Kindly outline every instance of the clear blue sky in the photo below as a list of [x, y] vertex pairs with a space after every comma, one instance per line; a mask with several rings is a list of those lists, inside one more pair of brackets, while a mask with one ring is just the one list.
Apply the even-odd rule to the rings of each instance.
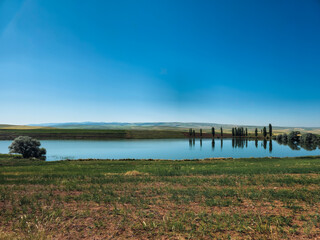
[[77, 0], [0, 0], [0, 123], [24, 124], [50, 122], [95, 121], [110, 121], [133, 122], [160, 121], [208, 122], [263, 125], [270, 123], [282, 126], [320, 126], [320, 0], [255, 0], [249, 1], [227, 0], [193, 1], [181, 0], [111, 1]]

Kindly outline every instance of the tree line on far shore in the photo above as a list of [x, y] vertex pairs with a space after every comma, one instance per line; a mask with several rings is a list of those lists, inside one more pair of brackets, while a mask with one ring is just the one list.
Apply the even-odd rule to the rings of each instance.
[[[260, 133], [263, 137], [263, 139], [272, 139], [277, 140], [278, 143], [288, 145], [291, 149], [295, 150], [299, 150], [299, 146], [305, 149], [309, 150], [313, 150], [320, 146], [320, 136], [310, 133], [304, 133], [302, 134], [298, 131], [293, 131], [288, 134], [284, 133], [273, 136], [272, 125], [270, 123], [267, 130], [266, 126], [261, 129], [255, 128], [254, 135], [255, 138], [258, 139]], [[249, 135], [248, 128], [240, 127], [233, 127], [231, 132], [233, 138], [240, 137], [252, 137], [252, 134]], [[196, 138], [196, 131], [190, 127], [189, 132], [189, 137]], [[211, 127], [211, 134], [213, 139], [216, 135], [216, 131], [215, 127]], [[222, 138], [224, 135], [223, 127], [220, 127], [220, 136], [217, 136]], [[200, 138], [204, 137], [203, 136], [203, 132], [200, 128]]]
[[[232, 137], [248, 137], [248, 130], [247, 128], [239, 127], [233, 127], [232, 130]], [[261, 128], [261, 133], [262, 133], [264, 138], [265, 138], [269, 135], [271, 139], [272, 135], [272, 126], [273, 125], [269, 124], [269, 132], [267, 132], [267, 128], [265, 127], [264, 126], [262, 130]], [[189, 128], [189, 137], [196, 137], [196, 133], [195, 129]], [[215, 137], [216, 133], [215, 127], [212, 127], [211, 130], [211, 134], [213, 138]], [[257, 137], [258, 137], [258, 128], [255, 128], [254, 136]], [[223, 137], [223, 129], [224, 128], [220, 127], [220, 137]], [[199, 132], [200, 137], [204, 136], [203, 135], [203, 132], [201, 128]]]

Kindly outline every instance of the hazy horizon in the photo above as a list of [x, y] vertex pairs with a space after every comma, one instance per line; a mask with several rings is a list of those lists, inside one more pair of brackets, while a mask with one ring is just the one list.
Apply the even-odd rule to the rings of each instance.
[[145, 0], [131, 1], [81, 1], [59, 0], [51, 1], [29, 0], [1, 0], [0, 8], [0, 124], [27, 124], [75, 122], [195, 122], [263, 126], [271, 123], [275, 126], [296, 127], [320, 127], [320, 2], [316, 0], [304, 1], [256, 1], [250, 0], [204, 1], [149, 1]]
[[[230, 123], [208, 122], [188, 122], [170, 121], [148, 122], [142, 122], [144, 121], [136, 122], [105, 122], [101, 121], [97, 122], [88, 121], [84, 121], [82, 122], [50, 122], [34, 123], [16, 124], [18, 126], [18, 125], [25, 126], [47, 126], [54, 125], [52, 126], [63, 125], [85, 125], [106, 124], [110, 125], [133, 124], [131, 125], [138, 124], [175, 124], [173, 123], [182, 124], [203, 124], [205, 125], [210, 124], [220, 126], [218, 125], [225, 126], [223, 125], [238, 126], [246, 126], [259, 127], [268, 126], [269, 124], [264, 125], [252, 124], [240, 124]], [[309, 127], [307, 126], [298, 126], [276, 125], [271, 125], [275, 128], [279, 127], [280, 128], [287, 128], [285, 127], [292, 128], [319, 128], [320, 130], [320, 126]], [[15, 125], [15, 124], [5, 123], [0, 123], [0, 125]]]

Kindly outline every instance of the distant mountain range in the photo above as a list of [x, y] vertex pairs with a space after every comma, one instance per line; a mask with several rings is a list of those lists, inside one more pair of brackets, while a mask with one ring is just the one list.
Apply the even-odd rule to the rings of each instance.
[[[245, 127], [249, 130], [253, 130], [256, 128], [262, 129], [264, 126], [243, 125], [227, 124], [210, 123], [192, 122], [139, 122], [135, 123], [121, 122], [70, 122], [66, 123], [53, 123], [31, 124], [27, 126], [50, 127], [56, 128], [75, 129], [113, 129], [150, 130], [183, 130], [191, 128], [196, 128], [209, 129], [212, 127], [219, 128], [221, 127], [227, 130], [237, 126], [241, 127]], [[273, 126], [273, 130], [288, 131], [294, 130], [307, 131], [315, 131], [320, 132], [320, 128], [308, 127], [283, 127]]]

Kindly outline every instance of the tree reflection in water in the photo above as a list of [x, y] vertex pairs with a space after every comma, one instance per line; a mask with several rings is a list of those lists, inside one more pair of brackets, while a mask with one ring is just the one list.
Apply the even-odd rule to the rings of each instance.
[[[301, 143], [300, 147], [301, 145], [301, 149], [302, 148], [308, 151], [312, 151], [317, 149], [317, 144], [315, 143]], [[320, 147], [319, 148], [320, 150]]]
[[272, 140], [270, 138], [269, 145], [269, 152], [272, 153], [273, 146], [272, 145]]
[[214, 150], [215, 146], [215, 141], [216, 140], [212, 139], [212, 150]]
[[263, 141], [263, 148], [266, 149], [267, 147], [267, 140], [265, 138]]
[[308, 142], [292, 141], [284, 140], [280, 138], [278, 138], [277, 141], [278, 144], [283, 145], [290, 147], [290, 149], [295, 150], [301, 150], [301, 148], [308, 151], [312, 151], [317, 149], [317, 143], [315, 142]]
[[240, 138], [233, 138], [232, 141], [233, 144], [232, 145], [233, 148], [244, 148], [245, 144], [247, 148], [248, 144], [248, 143], [246, 139]]

